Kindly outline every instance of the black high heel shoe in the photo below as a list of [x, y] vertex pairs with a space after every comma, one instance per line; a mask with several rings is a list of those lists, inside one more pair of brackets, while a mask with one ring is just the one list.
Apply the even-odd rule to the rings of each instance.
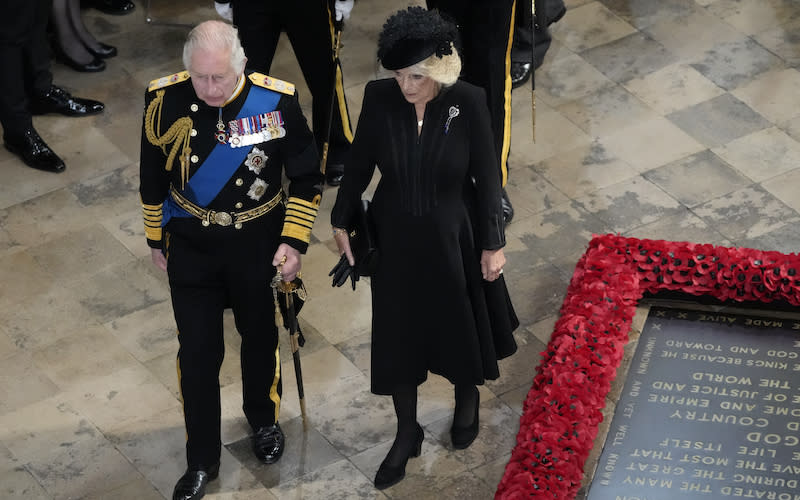
[[408, 459], [412, 457], [418, 457], [421, 453], [421, 449], [424, 438], [424, 432], [421, 426], [417, 424], [418, 437], [413, 447], [405, 458], [402, 463], [396, 466], [391, 466], [387, 464], [386, 459], [382, 462], [376, 474], [374, 482], [376, 489], [381, 490], [385, 489], [396, 484], [405, 477], [405, 469]]
[[86, 48], [91, 54], [97, 58], [104, 59], [114, 57], [118, 54], [116, 47], [105, 44], [99, 41], [100, 50], [95, 50], [87, 45]]
[[96, 56], [94, 58], [90, 63], [83, 64], [76, 61], [69, 56], [59, 46], [55, 46], [56, 59], [60, 62], [79, 72], [99, 72], [105, 70], [106, 66], [105, 62]]
[[[470, 425], [463, 427], [459, 427], [454, 424], [451, 428], [451, 438], [454, 449], [465, 449], [471, 445], [478, 435], [479, 431], [479, 416], [480, 394], [477, 388], [473, 386], [475, 393], [474, 419]], [[458, 406], [458, 401], [455, 402]]]

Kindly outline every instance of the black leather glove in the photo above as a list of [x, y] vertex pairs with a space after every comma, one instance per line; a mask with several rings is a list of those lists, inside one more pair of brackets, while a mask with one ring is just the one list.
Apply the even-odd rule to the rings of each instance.
[[357, 270], [349, 264], [348, 260], [345, 254], [342, 254], [339, 261], [332, 269], [329, 273], [329, 276], [333, 276], [332, 286], [337, 287], [341, 287], [347, 280], [348, 276], [350, 277], [352, 285], [352, 289], [356, 290], [356, 283], [359, 279], [359, 275]]

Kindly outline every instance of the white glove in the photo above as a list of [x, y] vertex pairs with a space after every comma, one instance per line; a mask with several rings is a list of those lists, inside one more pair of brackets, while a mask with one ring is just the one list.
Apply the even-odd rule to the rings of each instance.
[[345, 21], [349, 19], [354, 4], [354, 0], [335, 0], [335, 9], [336, 21]]
[[232, 22], [233, 20], [233, 10], [230, 3], [221, 3], [215, 2], [215, 8], [219, 16], [227, 21]]

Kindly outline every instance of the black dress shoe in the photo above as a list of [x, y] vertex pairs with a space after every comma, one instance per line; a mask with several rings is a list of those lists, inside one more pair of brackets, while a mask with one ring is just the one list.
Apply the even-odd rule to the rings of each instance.
[[531, 65], [528, 61], [528, 63], [512, 62], [511, 61], [510, 73], [512, 85], [512, 88], [516, 88], [522, 85], [530, 78], [531, 72]]
[[259, 428], [252, 437], [252, 445], [255, 456], [262, 462], [266, 464], [271, 464], [277, 462], [282, 455], [285, 444], [285, 437], [278, 423], [272, 425]]
[[173, 492], [173, 500], [195, 500], [203, 498], [207, 484], [218, 477], [220, 463], [214, 465], [209, 467], [189, 467], [184, 475], [178, 481]]
[[35, 129], [31, 127], [24, 132], [21, 136], [15, 138], [4, 134], [4, 144], [7, 150], [17, 155], [30, 167], [49, 172], [60, 173], [65, 170], [65, 164], [47, 145], [38, 134]]
[[380, 491], [396, 484], [405, 477], [405, 469], [408, 459], [412, 457], [418, 457], [421, 453], [421, 449], [424, 438], [424, 432], [421, 426], [417, 425], [418, 435], [413, 447], [403, 461], [399, 465], [393, 466], [389, 465], [385, 459], [378, 468], [374, 482], [374, 486]]
[[81, 72], [99, 72], [106, 69], [106, 65], [104, 61], [95, 55], [93, 60], [85, 64], [77, 62], [65, 54], [59, 52], [56, 57], [57, 60], [76, 71]]
[[96, 50], [90, 47], [86, 47], [89, 52], [97, 58], [105, 59], [108, 58], [115, 57], [118, 52], [116, 47], [102, 43], [103, 42], [98, 42], [100, 49]]
[[34, 114], [57, 113], [67, 116], [84, 116], [97, 114], [103, 111], [104, 107], [103, 103], [93, 100], [74, 97], [64, 90], [52, 84], [50, 88], [45, 94], [33, 97], [31, 101], [31, 112]]
[[514, 210], [509, 198], [505, 189], [503, 189], [502, 194], [501, 203], [504, 222], [507, 226], [513, 218], [514, 214]]
[[[472, 422], [470, 425], [463, 427], [459, 427], [454, 424], [451, 428], [451, 438], [454, 449], [465, 449], [471, 445], [478, 435], [479, 431], [479, 415], [480, 397], [477, 387], [474, 387], [475, 394], [474, 407], [474, 417]], [[456, 401], [457, 406], [460, 404]]]
[[329, 164], [326, 168], [326, 181], [328, 185], [333, 186], [338, 186], [341, 184], [344, 173], [344, 164]]
[[131, 13], [135, 8], [135, 4], [130, 0], [91, 0], [87, 3], [96, 9], [106, 14], [115, 15], [123, 15]]

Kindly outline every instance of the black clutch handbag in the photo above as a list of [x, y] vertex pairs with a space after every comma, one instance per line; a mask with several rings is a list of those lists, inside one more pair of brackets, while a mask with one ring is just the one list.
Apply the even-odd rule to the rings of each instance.
[[349, 228], [350, 244], [355, 261], [355, 268], [360, 276], [370, 276], [374, 275], [377, 265], [378, 256], [377, 237], [374, 221], [370, 212], [370, 201], [362, 199], [354, 218], [354, 222], [351, 228]]

